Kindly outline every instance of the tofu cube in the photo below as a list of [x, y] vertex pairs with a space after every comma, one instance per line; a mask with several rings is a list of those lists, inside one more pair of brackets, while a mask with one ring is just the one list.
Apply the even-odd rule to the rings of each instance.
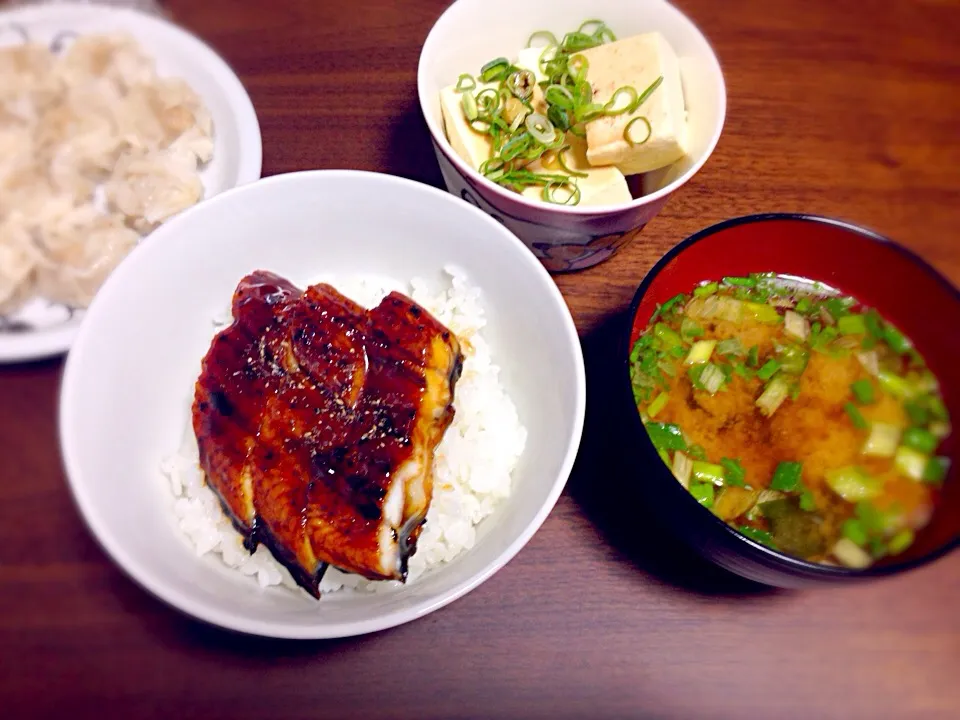
[[[628, 188], [626, 180], [622, 172], [615, 167], [592, 167], [587, 158], [587, 147], [585, 141], [571, 134], [567, 135], [571, 148], [562, 156], [569, 169], [587, 173], [587, 177], [576, 178], [581, 195], [579, 206], [603, 205], [628, 203], [633, 199]], [[542, 186], [533, 186], [525, 189], [522, 194], [529, 199], [542, 200]], [[559, 165], [545, 169], [541, 161], [537, 161], [529, 166], [530, 170], [536, 172], [563, 172]]]
[[[455, 84], [440, 90], [440, 104], [446, 136], [457, 155], [475, 170], [484, 162], [489, 159], [492, 151], [492, 144], [489, 135], [474, 130], [467, 121], [462, 105], [462, 93], [456, 91]], [[476, 88], [470, 92], [475, 94], [487, 87], [496, 87], [496, 85], [478, 83]]]
[[[593, 87], [594, 102], [606, 104], [620, 87], [631, 85], [640, 95], [662, 74], [663, 82], [634, 113], [603, 117], [586, 124], [588, 161], [595, 166], [615, 165], [624, 175], [643, 173], [672, 164], [684, 156], [687, 150], [687, 125], [679, 63], [675, 52], [659, 33], [647, 33], [589, 49], [583, 52], [589, 63], [587, 78]], [[624, 138], [624, 131], [630, 121], [637, 116], [645, 116], [650, 123], [651, 135], [643, 144], [630, 145]], [[631, 126], [631, 135], [641, 140], [647, 132], [642, 121]]]

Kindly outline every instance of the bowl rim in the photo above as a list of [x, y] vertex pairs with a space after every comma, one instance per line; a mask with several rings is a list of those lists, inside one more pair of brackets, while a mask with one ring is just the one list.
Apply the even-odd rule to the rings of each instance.
[[[773, 221], [789, 221], [837, 227], [893, 249], [920, 268], [935, 282], [941, 285], [960, 303], [960, 290], [929, 263], [917, 254], [899, 243], [873, 230], [851, 222], [814, 214], [790, 212], [765, 212], [735, 217], [711, 225], [687, 237], [662, 256], [643, 278], [629, 307], [628, 325], [622, 337], [621, 353], [622, 361], [621, 376], [626, 398], [630, 399], [633, 432], [639, 436], [644, 455], [655, 459], [658, 471], [670, 472], [657, 454], [633, 402], [629, 355], [633, 330], [640, 304], [656, 277], [677, 257], [694, 244], [715, 234], [736, 226]], [[713, 533], [722, 532], [735, 543], [739, 542], [738, 552], [744, 552], [756, 559], [776, 562], [782, 570], [818, 579], [835, 581], [883, 577], [907, 571], [930, 563], [948, 554], [960, 546], [960, 534], [932, 551], [911, 560], [895, 561], [861, 570], [840, 566], [833, 566], [807, 561], [770, 548], [744, 535], [703, 507], [678, 482], [672, 481], [670, 492], [679, 497], [678, 493], [687, 499], [679, 501], [693, 512], [699, 511]]]
[[93, 302], [65, 362], [58, 393], [58, 438], [65, 477], [75, 504], [90, 533], [111, 560], [136, 584], [172, 608], [206, 623], [241, 633], [276, 638], [313, 640], [355, 636], [391, 628], [422, 617], [453, 602], [479, 586], [513, 559], [535, 534], [552, 511], [568, 480], [582, 439], [586, 402], [586, 381], [582, 348], [572, 314], [550, 275], [515, 235], [482, 211], [439, 189], [404, 178], [370, 171], [325, 169], [285, 173], [230, 189], [183, 212], [158, 229], [151, 241], [135, 248], [136, 255], [146, 257], [157, 251], [165, 236], [174, 234], [194, 216], [219, 203], [230, 203], [234, 197], [258, 193], [261, 187], [296, 183], [319, 177], [341, 182], [372, 182], [380, 185], [379, 190], [389, 192], [391, 187], [404, 186], [437, 202], [450, 203], [485, 227], [489, 233], [499, 233], [516, 247], [533, 272], [540, 276], [545, 290], [556, 306], [563, 333], [571, 349], [574, 368], [574, 415], [569, 439], [560, 467], [531, 522], [478, 572], [447, 589], [417, 600], [408, 608], [394, 609], [367, 619], [326, 625], [321, 614], [314, 623], [287, 624], [270, 620], [252, 619], [170, 588], [163, 579], [127, 552], [122, 541], [98, 511], [78, 456], [77, 441], [68, 419], [76, 415], [76, 389], [82, 379], [77, 370], [78, 359], [91, 341], [93, 323], [88, 319], [97, 317], [99, 306], [120, 300], [114, 289], [127, 271], [124, 262], [107, 280]]
[[616, 213], [642, 208], [667, 198], [694, 177], [711, 157], [718, 143], [726, 122], [727, 102], [726, 83], [716, 50], [696, 23], [678, 8], [666, 0], [656, 0], [673, 12], [702, 40], [709, 52], [709, 64], [719, 80], [718, 91], [718, 121], [701, 157], [680, 176], [659, 190], [633, 199], [628, 203], [582, 206], [572, 206], [544, 203], [510, 191], [491, 181], [465, 163], [453, 149], [442, 128], [429, 110], [424, 78], [427, 74], [425, 58], [433, 46], [440, 43], [437, 30], [457, 8], [460, 3], [454, 2], [440, 15], [431, 28], [425, 40], [419, 57], [417, 75], [417, 91], [420, 108], [433, 142], [466, 180], [502, 200], [513, 201], [531, 210], [555, 212], [560, 216], [587, 217], [605, 216]]

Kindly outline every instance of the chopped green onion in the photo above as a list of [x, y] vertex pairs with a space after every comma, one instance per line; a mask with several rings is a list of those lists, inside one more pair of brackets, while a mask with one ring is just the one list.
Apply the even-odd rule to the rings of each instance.
[[543, 199], [548, 202], [555, 204], [566, 205], [577, 205], [581, 198], [581, 192], [574, 179], [570, 180], [556, 180], [552, 181], [545, 186], [541, 194]]
[[692, 475], [695, 480], [702, 482], [710, 482], [716, 485], [723, 485], [724, 481], [724, 469], [721, 465], [700, 461], [694, 461], [692, 469]]
[[770, 488], [778, 491], [789, 492], [795, 490], [800, 483], [802, 471], [802, 463], [786, 461], [778, 464], [776, 468], [770, 484]]
[[929, 397], [927, 401], [928, 408], [933, 417], [942, 421], [949, 421], [949, 416], [946, 407], [941, 397], [935, 395]]
[[845, 566], [854, 569], [864, 569], [868, 567], [872, 564], [872, 559], [868, 553], [848, 538], [842, 538], [836, 542], [832, 550], [832, 554]]
[[708, 362], [717, 343], [717, 340], [701, 340], [694, 343], [685, 361], [685, 364], [691, 365]]
[[873, 384], [867, 379], [862, 379], [856, 381], [849, 386], [857, 402], [863, 405], [872, 404], [875, 400]]
[[726, 379], [725, 373], [716, 365], [709, 362], [703, 365], [703, 370], [700, 375], [699, 381], [705, 391], [714, 394], [718, 391]]
[[662, 461], [667, 465], [670, 466], [671, 461], [669, 453], [666, 451], [658, 448], [657, 452]]
[[766, 381], [773, 377], [781, 367], [781, 363], [776, 360], [771, 358], [757, 371], [757, 377], [762, 380]]
[[722, 278], [722, 282], [725, 284], [736, 287], [746, 287], [751, 288], [756, 287], [757, 283], [756, 279], [751, 277], [726, 276]]
[[914, 532], [911, 529], [907, 528], [902, 530], [892, 537], [888, 543], [888, 547], [890, 554], [897, 555], [903, 552], [912, 545], [915, 538]]
[[[624, 86], [617, 89], [613, 94], [610, 99], [602, 108], [608, 116], [614, 116], [622, 114], [629, 111], [637, 99], [637, 92], [632, 86]], [[617, 100], [620, 95], [625, 95], [629, 98], [622, 104], [618, 105]]]
[[464, 92], [461, 99], [461, 103], [464, 114], [468, 121], [471, 122], [477, 119], [479, 115], [476, 99], [470, 92]]
[[858, 353], [856, 356], [861, 365], [871, 376], [879, 376], [879, 360], [876, 351], [867, 351], [869, 352]]
[[675, 477], [685, 489], [689, 489], [689, 481], [691, 476], [693, 464], [690, 458], [684, 452], [678, 451], [674, 453], [671, 471]]
[[777, 549], [769, 532], [761, 529], [745, 525], [741, 525], [737, 529], [740, 533], [754, 541], [772, 548]]
[[703, 506], [707, 508], [712, 508], [715, 500], [715, 492], [713, 483], [692, 483], [689, 488], [691, 495]]
[[825, 477], [828, 486], [838, 495], [849, 502], [856, 502], [871, 499], [879, 495], [882, 489], [881, 481], [869, 475], [861, 469], [855, 466], [849, 466], [827, 471]]
[[754, 378], [754, 374], [743, 362], [738, 362], [733, 365], [733, 369], [736, 374], [748, 380]]
[[784, 329], [786, 333], [802, 341], [806, 340], [810, 333], [810, 325], [808, 320], [798, 313], [791, 310], [786, 310], [784, 317]]
[[855, 428], [863, 430], [868, 428], [869, 424], [857, 408], [853, 403], [849, 402], [844, 404], [844, 408], [851, 420]]
[[[645, 144], [650, 138], [652, 134], [652, 127], [648, 119], [643, 116], [637, 116], [628, 122], [624, 128], [623, 136], [628, 145], [633, 146]], [[646, 126], [646, 134], [642, 140], [635, 139], [631, 134], [631, 130], [634, 124], [640, 122]]]
[[896, 453], [901, 434], [901, 428], [887, 423], [876, 422], [871, 425], [869, 435], [861, 451], [864, 455], [872, 457], [893, 457]]
[[657, 449], [672, 450], [686, 450], [686, 444], [681, 429], [676, 424], [658, 423], [646, 423], [646, 428], [652, 442]]
[[789, 395], [790, 389], [789, 384], [781, 377], [776, 377], [767, 385], [760, 397], [756, 400], [755, 404], [766, 417], [772, 416]]
[[862, 315], [854, 314], [841, 316], [837, 321], [837, 328], [841, 335], [865, 335], [867, 331], [866, 323]]
[[932, 453], [936, 448], [939, 443], [937, 437], [927, 429], [919, 427], [911, 427], [904, 432], [902, 441], [904, 445], [920, 452], [928, 454]]
[[936, 456], [930, 458], [925, 465], [922, 477], [923, 482], [933, 484], [939, 484], [943, 482], [950, 467], [950, 459], [942, 456]]
[[910, 341], [898, 330], [893, 326], [887, 323], [884, 329], [883, 338], [893, 350], [899, 354], [906, 354], [912, 347]]
[[794, 307], [795, 312], [803, 314], [807, 313], [811, 310], [813, 306], [811, 300], [807, 297], [802, 297], [796, 304], [795, 309]]
[[815, 512], [817, 508], [816, 500], [812, 492], [808, 489], [804, 488], [801, 493], [799, 500], [799, 504], [801, 509], [807, 512]]
[[662, 83], [664, 79], [662, 75], [654, 81], [640, 94], [630, 112], [635, 112], [652, 94]]
[[527, 130], [533, 138], [544, 145], [548, 145], [554, 142], [557, 132], [548, 118], [541, 114], [537, 113], [532, 113], [526, 117], [525, 123]]
[[659, 342], [661, 349], [669, 349], [675, 347], [682, 347], [683, 341], [680, 335], [670, 327], [663, 323], [657, 323], [654, 327], [654, 336]]
[[506, 88], [516, 97], [522, 100], [528, 100], [532, 95], [536, 82], [535, 75], [530, 70], [520, 69], [513, 72], [508, 75], [505, 83]]
[[870, 308], [863, 316], [866, 328], [870, 335], [878, 339], [882, 339], [884, 334], [882, 321], [878, 313], [874, 310]]
[[571, 109], [575, 106], [575, 102], [573, 96], [567, 88], [559, 85], [554, 84], [547, 87], [544, 93], [544, 98], [548, 104], [557, 106], [562, 109]]
[[716, 348], [717, 354], [724, 356], [731, 356], [742, 357], [747, 353], [738, 337], [731, 337], [723, 340], [719, 342]]
[[694, 289], [693, 295], [697, 297], [705, 297], [716, 293], [719, 288], [719, 284], [716, 282], [710, 282], [699, 286]]
[[776, 309], [769, 305], [751, 302], [746, 302], [744, 305], [747, 312], [753, 319], [762, 324], [779, 324], [783, 319]]
[[687, 339], [692, 339], [703, 335], [705, 331], [695, 321], [685, 315], [681, 323], [680, 332], [681, 336]]
[[485, 83], [489, 83], [494, 81], [503, 79], [511, 66], [510, 62], [506, 57], [501, 57], [490, 61], [481, 68], [480, 77], [481, 81]]
[[789, 345], [782, 350], [779, 356], [780, 368], [783, 372], [794, 375], [799, 375], [803, 373], [809, 361], [810, 353], [805, 349], [796, 345]]
[[849, 308], [856, 302], [851, 298], [842, 298], [833, 297], [825, 299], [822, 303], [822, 307], [825, 308], [834, 321], [837, 321], [839, 318], [849, 314]]
[[904, 476], [917, 481], [923, 480], [928, 463], [929, 457], [925, 454], [904, 446], [901, 446], [896, 449], [894, 460], [894, 467]]
[[749, 349], [747, 356], [747, 364], [752, 367], [757, 367], [759, 363], [759, 347], [755, 345]]
[[697, 444], [688, 445], [687, 452], [692, 458], [700, 460], [706, 460], [706, 451], [702, 446]]
[[588, 177], [588, 173], [576, 171], [570, 168], [566, 163], [564, 157], [564, 153], [571, 150], [571, 146], [567, 145], [557, 151], [556, 158], [558, 163], [563, 170], [573, 177]]
[[723, 469], [723, 473], [726, 484], [741, 487], [746, 486], [746, 473], [739, 459], [723, 457], [720, 462]]
[[915, 388], [907, 379], [882, 369], [877, 376], [878, 381], [883, 389], [898, 399], [908, 399], [913, 397], [917, 394]]
[[696, 389], [704, 390], [705, 389], [701, 381], [702, 374], [707, 366], [707, 363], [700, 363], [688, 367], [687, 374], [692, 386]]
[[547, 43], [545, 47], [558, 46], [559, 43], [555, 35], [549, 31], [541, 30], [533, 33], [529, 38], [527, 44], [528, 48], [533, 47], [535, 39], [540, 38], [546, 39]]
[[651, 319], [651, 321], [671, 310], [674, 306], [685, 301], [686, 297], [682, 292], [665, 301], [662, 305], [661, 304]]
[[842, 535], [861, 547], [867, 544], [868, 536], [867, 531], [859, 520], [851, 518], [844, 521], [841, 527]]
[[665, 407], [669, 400], [669, 394], [666, 392], [661, 392], [653, 402], [651, 402], [647, 409], [648, 416], [652, 418], [656, 416]]
[[476, 80], [472, 75], [465, 73], [459, 76], [455, 89], [456, 92], [461, 93], [472, 90], [476, 87]]
[[886, 517], [873, 504], [865, 500], [857, 503], [855, 509], [856, 516], [868, 531], [874, 533], [881, 533], [885, 531], [888, 524]]

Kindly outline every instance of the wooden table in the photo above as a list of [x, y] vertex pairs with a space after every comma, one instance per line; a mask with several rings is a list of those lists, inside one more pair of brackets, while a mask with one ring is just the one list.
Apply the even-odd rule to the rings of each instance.
[[[594, 410], [588, 418], [584, 454], [556, 510], [524, 551], [502, 571], [464, 599], [418, 622], [373, 636], [335, 642], [293, 643], [240, 637], [199, 625], [149, 597], [117, 570], [87, 533], [68, 495], [57, 454], [55, 417], [60, 361], [0, 368], [0, 717], [191, 718], [548, 718], [960, 718], [960, 553], [899, 578], [847, 589], [796, 593], [761, 590], [720, 573], [645, 531], [596, 491], [610, 468], [595, 453], [604, 418]], [[708, 165], [618, 257], [590, 271], [558, 278], [592, 359], [603, 352], [610, 318], [627, 304], [643, 273], [672, 243], [722, 218], [764, 210], [804, 211], [848, 218], [897, 238], [960, 283], [960, 43], [960, 1], [947, 0], [682, 0], [682, 5], [714, 43], [728, 79], [729, 111], [724, 135]], [[258, 111], [263, 132], [265, 175], [309, 168], [361, 168], [441, 183], [416, 101], [415, 72], [420, 44], [447, 0], [284, 0], [172, 0], [167, 6], [176, 19], [211, 42], [241, 74]], [[602, 384], [591, 387], [593, 411]]]

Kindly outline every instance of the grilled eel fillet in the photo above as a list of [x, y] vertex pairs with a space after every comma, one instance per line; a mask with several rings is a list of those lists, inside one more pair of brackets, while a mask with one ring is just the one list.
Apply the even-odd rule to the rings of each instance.
[[195, 388], [193, 425], [199, 448], [201, 469], [251, 552], [262, 542], [308, 592], [319, 598], [319, 583], [328, 564], [373, 579], [405, 579], [407, 559], [413, 552], [431, 500], [433, 454], [454, 416], [453, 391], [463, 365], [456, 336], [406, 296], [394, 292], [369, 312], [324, 283], [301, 290], [272, 273], [257, 271], [240, 281], [233, 298], [233, 323], [214, 337]]

